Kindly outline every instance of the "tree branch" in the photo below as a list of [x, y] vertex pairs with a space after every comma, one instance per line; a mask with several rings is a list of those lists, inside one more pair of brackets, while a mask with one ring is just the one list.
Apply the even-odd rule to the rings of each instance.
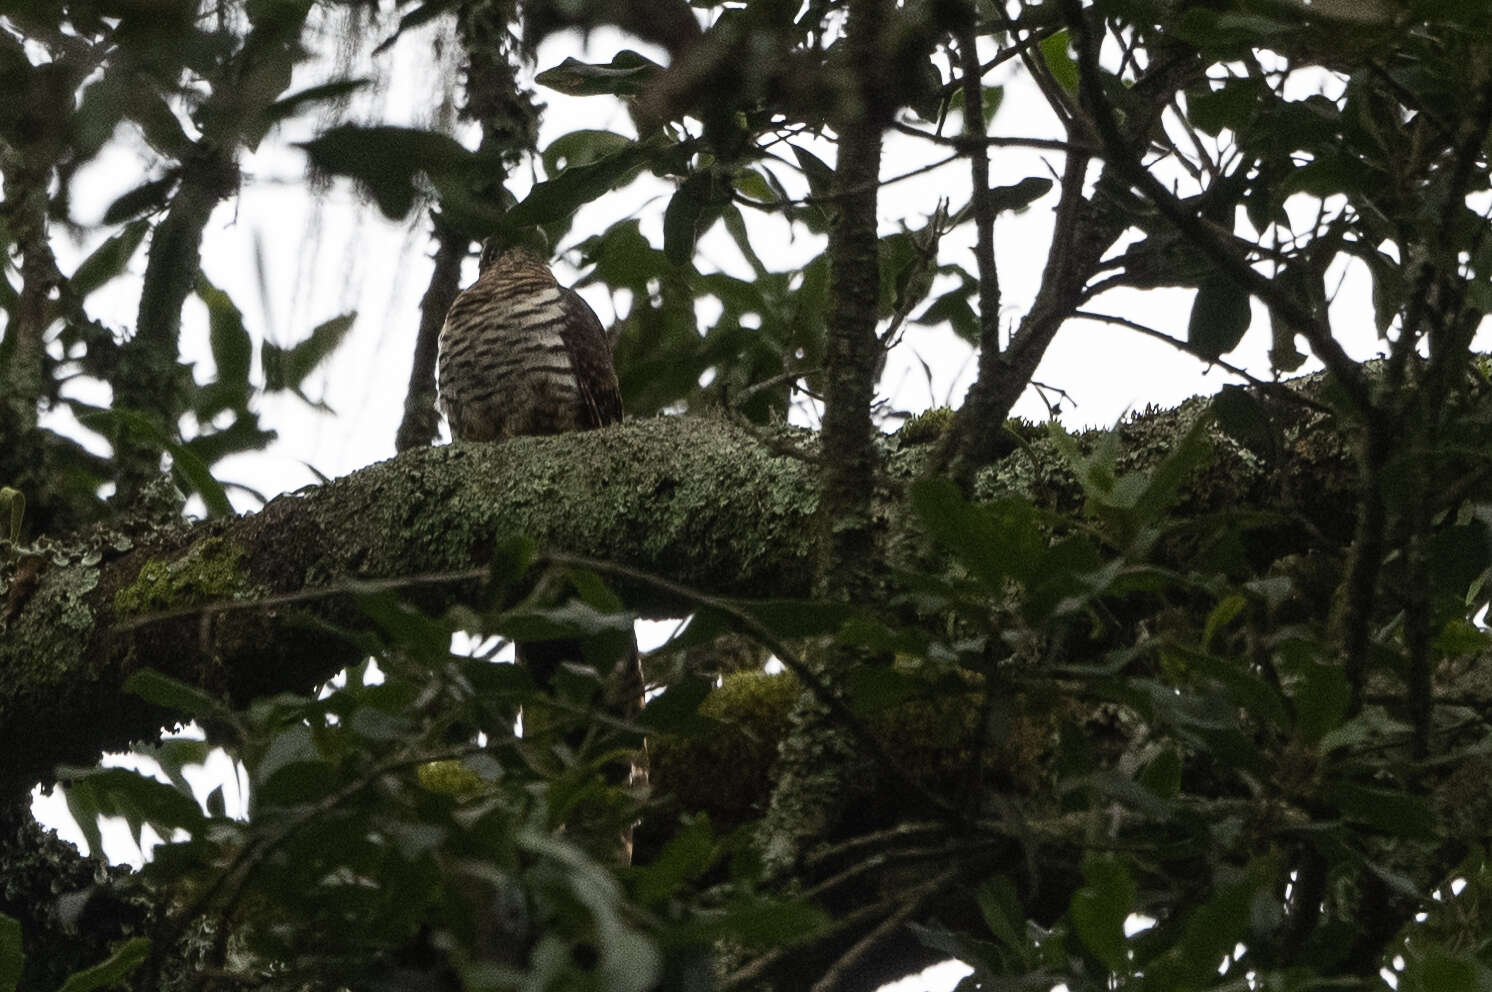
[[[110, 549], [122, 536], [101, 533], [98, 551], [77, 547], [73, 564], [43, 563], [33, 585], [12, 587], [0, 654], [0, 751], [10, 756], [0, 773], [0, 798], [17, 796], [63, 763], [90, 764], [102, 751], [154, 736], [167, 717], [119, 691], [127, 675], [147, 666], [233, 699], [311, 687], [361, 656], [342, 634], [369, 626], [357, 604], [358, 580], [406, 579], [481, 565], [504, 536], [525, 532], [543, 547], [623, 562], [714, 595], [756, 597], [808, 595], [813, 558], [808, 539], [819, 501], [811, 467], [771, 452], [730, 424], [678, 417], [552, 438], [524, 438], [498, 445], [462, 444], [415, 450], [318, 487], [278, 498], [256, 514], [151, 535], [122, 556]], [[407, 598], [437, 613], [456, 602], [481, 603], [480, 581], [413, 584]], [[643, 588], [628, 603], [646, 614], [680, 615], [689, 608]], [[258, 607], [205, 613], [201, 607], [225, 599], [262, 602]], [[323, 589], [330, 594], [288, 602], [277, 598]]]

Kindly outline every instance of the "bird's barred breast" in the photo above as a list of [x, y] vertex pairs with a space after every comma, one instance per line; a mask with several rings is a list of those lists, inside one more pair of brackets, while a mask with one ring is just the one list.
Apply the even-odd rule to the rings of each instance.
[[546, 434], [578, 429], [581, 396], [570, 354], [561, 332], [566, 316], [560, 291], [553, 282], [495, 288], [480, 281], [458, 297], [441, 332], [439, 382], [442, 401], [457, 437], [472, 439], [496, 439], [531, 434]]

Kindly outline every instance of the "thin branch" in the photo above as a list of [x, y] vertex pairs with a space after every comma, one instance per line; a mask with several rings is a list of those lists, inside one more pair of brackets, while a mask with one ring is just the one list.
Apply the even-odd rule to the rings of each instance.
[[[990, 60], [980, 65], [979, 74], [981, 80], [984, 75], [1003, 64], [1015, 58], [1022, 57], [1024, 53], [1059, 31], [1060, 27], [1051, 25], [1030, 33], [1023, 39], [1001, 50]], [[939, 95], [944, 99], [951, 98], [964, 84], [962, 73], [959, 77], [951, 80], [942, 87]], [[1007, 26], [1012, 23], [1006, 18]]]
[[1191, 344], [1151, 327], [1124, 317], [1076, 309], [1071, 317], [1118, 325], [1163, 342], [1185, 353], [1217, 367], [1248, 382], [1252, 386], [1271, 395], [1319, 412], [1330, 413], [1331, 408], [1277, 382], [1261, 379], [1241, 367], [1232, 364], [1220, 358], [1204, 354]]
[[437, 246], [430, 281], [421, 301], [421, 316], [402, 419], [396, 434], [396, 450], [400, 452], [433, 443], [437, 436], [439, 419], [434, 406], [436, 399], [436, 368], [439, 336], [446, 315], [459, 290], [461, 266], [470, 245], [468, 238], [455, 232], [436, 215], [432, 220]]
[[901, 133], [937, 144], [956, 148], [963, 152], [977, 148], [998, 147], [1018, 147], [1089, 154], [1096, 154], [1101, 146], [1077, 140], [1014, 136], [972, 135], [967, 133], [955, 136], [947, 136], [927, 131], [905, 122], [894, 122], [892, 128]]
[[[999, 352], [999, 310], [1001, 296], [994, 250], [994, 232], [995, 212], [990, 199], [990, 179], [987, 149], [982, 144], [969, 150], [976, 235], [975, 255], [977, 264], [981, 364]], [[964, 78], [964, 103], [965, 133], [976, 140], [984, 137], [985, 128], [982, 91], [975, 33], [970, 9], [970, 18], [960, 29], [957, 41]]]
[[903, 900], [902, 905], [889, 915], [878, 925], [859, 940], [828, 969], [812, 987], [812, 992], [831, 992], [839, 988], [852, 969], [880, 943], [903, 926], [931, 900], [957, 881], [963, 871], [959, 865], [937, 875], [908, 892], [897, 897]]
[[564, 553], [548, 553], [543, 558], [557, 564], [581, 568], [649, 586], [698, 607], [713, 610], [727, 617], [776, 656], [841, 724], [852, 733], [869, 754], [915, 796], [954, 821], [962, 822], [962, 813], [948, 801], [934, 793], [908, 772], [886, 749], [882, 741], [798, 653], [792, 650], [765, 625], [750, 613], [730, 602], [660, 577], [622, 565]]
[[809, 196], [765, 202], [748, 198], [737, 192], [732, 192], [732, 199], [739, 204], [766, 212], [802, 205], [833, 204], [872, 192], [902, 181], [922, 175], [953, 163], [961, 156], [956, 152], [947, 157], [921, 166], [893, 177], [860, 184], [820, 196]]
[[1190, 210], [1137, 160], [1121, 130], [1114, 111], [1103, 88], [1096, 41], [1084, 16], [1080, 0], [1060, 0], [1077, 51], [1081, 96], [1104, 148], [1105, 160], [1156, 207], [1181, 233], [1226, 274], [1267, 305], [1278, 318], [1301, 331], [1329, 372], [1337, 379], [1357, 413], [1370, 422], [1381, 416], [1359, 367], [1335, 339], [1324, 316], [1312, 312], [1277, 283], [1253, 269], [1246, 259], [1240, 256], [1216, 229]]

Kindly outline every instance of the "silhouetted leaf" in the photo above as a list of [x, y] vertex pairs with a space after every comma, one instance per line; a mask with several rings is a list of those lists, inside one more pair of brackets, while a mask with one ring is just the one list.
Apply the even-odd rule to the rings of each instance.
[[692, 260], [696, 238], [700, 232], [700, 223], [708, 203], [713, 184], [709, 173], [694, 173], [683, 183], [670, 199], [664, 215], [664, 252], [669, 261], [676, 265], [684, 265]]
[[1000, 212], [1012, 211], [1019, 212], [1051, 190], [1054, 184], [1052, 179], [1044, 177], [1029, 177], [1012, 185], [993, 187], [988, 192], [988, 198], [995, 211]]
[[68, 789], [69, 806], [72, 810], [76, 800], [87, 800], [79, 809], [86, 809], [96, 819], [98, 815], [123, 817], [137, 843], [142, 841], [141, 830], [148, 825], [161, 837], [169, 837], [177, 829], [193, 832], [204, 826], [205, 818], [195, 799], [173, 786], [126, 768], [108, 767], [72, 773]]
[[978, 343], [981, 331], [978, 315], [970, 302], [970, 289], [966, 286], [961, 286], [945, 293], [935, 299], [921, 313], [913, 319], [914, 323], [931, 326], [947, 322], [960, 337], [971, 343]]
[[591, 202], [612, 188], [625, 184], [641, 169], [653, 147], [647, 143], [632, 143], [589, 164], [570, 167], [552, 179], [536, 184], [527, 197], [508, 212], [506, 221], [517, 227], [546, 224], [569, 215], [582, 205]]
[[276, 122], [300, 112], [304, 108], [318, 102], [341, 99], [369, 85], [371, 81], [367, 79], [343, 79], [305, 88], [281, 98], [268, 106], [263, 114], [267, 122]]
[[116, 198], [105, 211], [102, 220], [103, 224], [113, 224], [162, 209], [170, 199], [179, 177], [179, 171], [172, 169], [160, 178], [142, 184]]
[[315, 167], [325, 172], [354, 178], [370, 193], [384, 214], [392, 219], [403, 218], [414, 205], [416, 197], [415, 177], [422, 174], [434, 179], [455, 174], [466, 174], [480, 166], [480, 159], [452, 138], [435, 132], [401, 127], [342, 125], [325, 132], [311, 141], [300, 144]]
[[115, 408], [111, 410], [100, 410], [81, 418], [85, 426], [106, 433], [111, 429], [123, 429], [137, 440], [147, 442], [171, 454], [174, 467], [193, 492], [201, 496], [210, 517], [232, 515], [232, 507], [221, 484], [213, 477], [207, 464], [188, 447], [172, 437], [153, 420], [137, 411]]
[[209, 321], [209, 342], [216, 369], [217, 382], [232, 389], [231, 402], [225, 405], [235, 408], [246, 407], [249, 390], [249, 375], [253, 351], [252, 340], [243, 322], [242, 313], [226, 293], [214, 285], [199, 273], [196, 288], [197, 294], [207, 306]]
[[714, 680], [691, 674], [670, 685], [658, 696], [650, 699], [635, 721], [640, 725], [656, 732], [680, 735], [697, 735], [719, 731], [719, 722], [698, 715], [699, 706], [714, 688]]
[[69, 280], [72, 288], [81, 297], [85, 297], [124, 272], [129, 262], [150, 228], [149, 221], [139, 220], [126, 225], [119, 233], [107, 239], [79, 264]]
[[1218, 272], [1205, 277], [1200, 284], [1192, 308], [1188, 325], [1188, 343], [1204, 358], [1214, 360], [1229, 352], [1239, 344], [1251, 321], [1251, 311], [1248, 291], [1230, 276]]
[[1204, 85], [1186, 92], [1187, 114], [1199, 130], [1216, 138], [1224, 128], [1238, 131], [1247, 125], [1260, 104], [1261, 99], [1267, 92], [1267, 88], [1254, 79], [1230, 79], [1214, 90]]
[[462, 0], [428, 0], [402, 16], [398, 26], [393, 34], [382, 42], [374, 49], [373, 54], [378, 55], [390, 48], [404, 32], [426, 23], [459, 6]]
[[831, 193], [834, 171], [816, 155], [796, 145], [790, 145], [800, 167], [809, 183], [811, 194], [816, 197], [825, 197]]
[[541, 72], [535, 77], [535, 82], [555, 90], [574, 96], [606, 94], [621, 95], [637, 95], [654, 75], [662, 70], [661, 66], [633, 50], [623, 49], [607, 64], [588, 64], [574, 58], [566, 58], [560, 65]]
[[266, 381], [265, 388], [270, 391], [291, 390], [299, 393], [307, 377], [335, 351], [355, 323], [357, 313], [347, 313], [327, 320], [313, 328], [308, 337], [287, 349], [265, 341], [261, 347], [261, 357]]
[[1225, 386], [1213, 400], [1212, 409], [1219, 425], [1230, 437], [1249, 450], [1262, 457], [1273, 459], [1279, 450], [1279, 441], [1273, 424], [1264, 408], [1250, 392], [1241, 386], [1230, 384]]

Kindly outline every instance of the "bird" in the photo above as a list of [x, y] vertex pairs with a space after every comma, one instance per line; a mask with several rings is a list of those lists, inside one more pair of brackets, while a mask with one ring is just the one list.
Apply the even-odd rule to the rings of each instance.
[[[560, 285], [544, 260], [533, 249], [491, 238], [484, 242], [477, 279], [455, 297], [438, 338], [438, 375], [439, 405], [456, 442], [502, 442], [522, 436], [555, 435], [604, 427], [622, 421], [622, 401], [607, 333], [593, 310], [575, 290]], [[516, 659], [538, 686], [549, 691], [560, 664], [583, 661], [579, 641], [561, 639], [515, 644]], [[610, 686], [595, 703], [621, 717], [635, 716], [643, 703], [643, 674], [635, 640], [609, 678]], [[607, 775], [615, 782], [646, 781], [641, 764], [624, 762]], [[623, 860], [630, 860], [631, 830], [622, 836]], [[578, 745], [580, 737], [571, 733], [567, 742]]]
[[456, 441], [500, 441], [522, 436], [558, 434], [602, 427], [622, 420], [621, 395], [606, 332], [596, 314], [576, 291], [560, 285], [542, 258], [531, 247], [505, 245], [491, 237], [484, 243], [477, 280], [454, 299], [439, 336], [438, 386], [440, 406]]

